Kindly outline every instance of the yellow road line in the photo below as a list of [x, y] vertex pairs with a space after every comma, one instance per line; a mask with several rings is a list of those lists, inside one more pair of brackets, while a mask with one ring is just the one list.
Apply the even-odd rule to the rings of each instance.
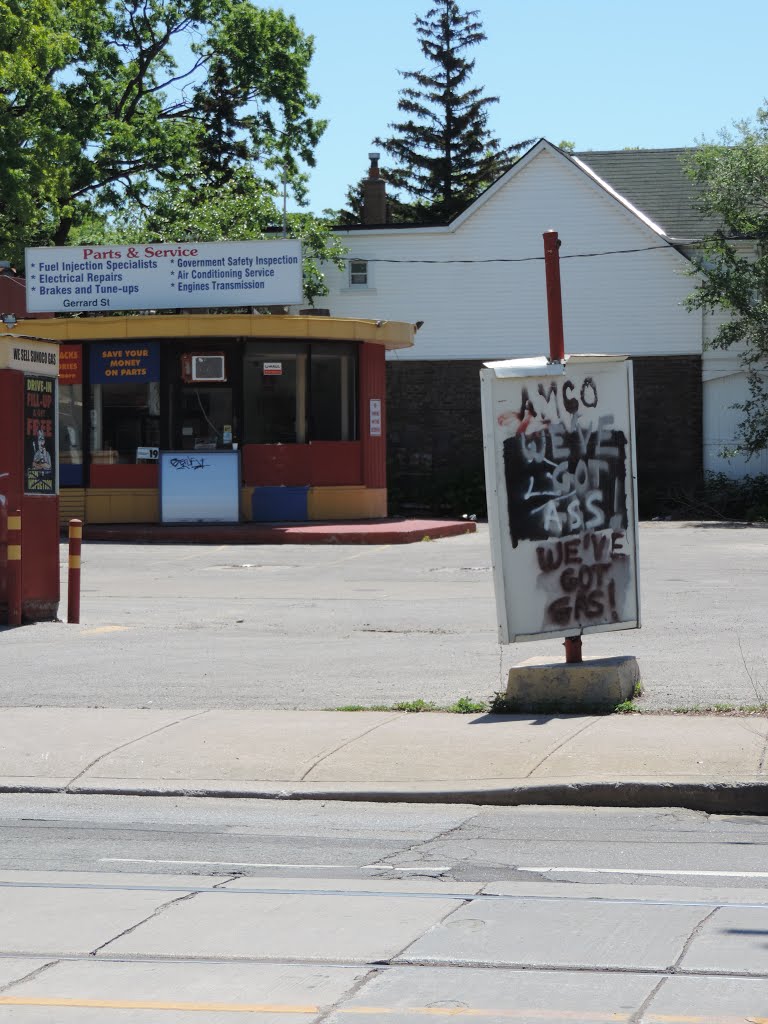
[[80, 634], [82, 636], [95, 635], [127, 630], [132, 628], [128, 626], [116, 625], [105, 625], [100, 627], [94, 627], [86, 630], [82, 630]]
[[[0, 1006], [56, 1007], [198, 1012], [265, 1014], [318, 1014], [322, 1008], [315, 1005], [220, 1003], [200, 1003], [154, 1000], [108, 1000], [55, 997], [29, 997], [0, 995]], [[503, 1009], [456, 1007], [409, 1007], [356, 1006], [336, 1009], [337, 1015], [364, 1016], [388, 1015], [475, 1019], [492, 1018], [536, 1020], [555, 1022], [572, 1021], [600, 1021], [624, 1024], [629, 1020], [629, 1015], [624, 1013], [535, 1009]], [[742, 1024], [745, 1020], [752, 1024], [768, 1024], [767, 1017], [714, 1017], [702, 1015], [652, 1014], [646, 1017], [648, 1024]]]
[[0, 1006], [35, 1006], [113, 1009], [139, 1009], [173, 1011], [227, 1012], [261, 1014], [318, 1013], [320, 1008], [315, 1005], [285, 1005], [175, 1002], [142, 1000], [104, 1000], [79, 998], [0, 996]]

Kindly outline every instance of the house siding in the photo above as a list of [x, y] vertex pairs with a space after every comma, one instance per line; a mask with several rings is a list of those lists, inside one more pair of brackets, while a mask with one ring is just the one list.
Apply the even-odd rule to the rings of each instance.
[[[399, 360], [478, 359], [508, 358], [547, 352], [548, 338], [542, 232], [554, 227], [561, 237], [561, 272], [566, 350], [575, 353], [600, 352], [652, 355], [701, 353], [701, 323], [681, 306], [691, 287], [687, 261], [640, 220], [562, 155], [543, 147], [517, 173], [510, 172], [495, 191], [450, 229], [412, 229], [339, 233], [352, 258], [369, 259], [371, 289], [349, 289], [345, 272], [328, 271], [329, 294], [327, 301], [334, 315], [425, 321], [412, 350], [398, 354]], [[621, 255], [569, 258], [578, 254], [661, 245], [660, 249]], [[485, 260], [522, 260], [533, 258], [530, 262], [481, 262]], [[473, 262], [407, 262], [424, 260]]]
[[640, 510], [645, 516], [664, 511], [676, 494], [691, 493], [702, 483], [702, 317], [688, 312], [683, 303], [692, 288], [691, 263], [642, 218], [559, 152], [542, 142], [449, 227], [339, 232], [351, 258], [369, 260], [369, 289], [349, 288], [346, 274], [330, 270], [328, 304], [333, 314], [424, 322], [411, 350], [389, 354], [387, 387], [390, 511], [427, 510], [455, 514], [481, 513], [484, 497], [479, 371], [483, 361], [549, 353], [549, 342], [542, 234], [548, 229], [558, 230], [566, 353], [628, 354], [634, 362]]

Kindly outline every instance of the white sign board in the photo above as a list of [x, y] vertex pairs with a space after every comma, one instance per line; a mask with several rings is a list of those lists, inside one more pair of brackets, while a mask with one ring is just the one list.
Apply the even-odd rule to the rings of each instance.
[[549, 363], [544, 357], [488, 364], [481, 372], [481, 384], [487, 497], [500, 642], [504, 643], [638, 627], [640, 623], [637, 548], [637, 513], [633, 399], [631, 362], [624, 357], [572, 356], [563, 363]]
[[24, 372], [56, 377], [59, 370], [59, 345], [55, 343], [33, 340], [26, 338], [9, 337], [0, 339], [0, 369], [10, 369], [19, 370]]
[[382, 436], [382, 414], [381, 416], [382, 404], [381, 399], [370, 399], [369, 412], [369, 432], [371, 437], [378, 437]]
[[235, 451], [198, 452], [190, 451], [162, 451], [160, 455], [160, 501], [161, 523], [213, 522], [218, 523], [239, 522], [240, 476], [239, 452]]
[[25, 252], [26, 296], [27, 309], [32, 312], [60, 312], [134, 310], [178, 308], [207, 308], [297, 304], [303, 300], [301, 242], [292, 238], [266, 241], [206, 243], [161, 243], [128, 245], [28, 248]]

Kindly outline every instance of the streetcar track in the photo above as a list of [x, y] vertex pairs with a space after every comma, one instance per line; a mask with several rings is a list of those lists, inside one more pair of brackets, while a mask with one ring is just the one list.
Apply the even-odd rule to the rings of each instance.
[[398, 890], [315, 888], [282, 886], [278, 887], [239, 886], [235, 888], [226, 888], [226, 883], [215, 886], [185, 886], [89, 882], [0, 880], [0, 889], [39, 889], [142, 892], [177, 892], [193, 894], [242, 895], [285, 895], [354, 898], [364, 897], [388, 899], [427, 900], [431, 899], [473, 902], [574, 902], [607, 905], [627, 905], [751, 909], [765, 909], [768, 905], [768, 891], [764, 902], [709, 899], [708, 900], [605, 896], [575, 892], [543, 894], [520, 893], [418, 892]]
[[324, 960], [320, 958], [228, 956], [192, 955], [187, 956], [154, 954], [95, 955], [91, 953], [15, 952], [9, 953], [0, 952], [0, 960], [30, 960], [46, 962], [84, 962], [92, 964], [124, 964], [131, 965], [150, 964], [239, 965], [278, 967], [321, 968], [331, 970], [349, 970], [374, 969], [378, 971], [470, 970], [508, 971], [512, 973], [585, 974], [671, 978], [685, 977], [747, 980], [768, 980], [768, 971], [762, 973], [670, 967], [655, 968], [607, 965], [567, 964], [551, 964], [523, 961], [510, 963], [458, 960], [422, 960], [416, 959], [400, 961], [384, 960]]

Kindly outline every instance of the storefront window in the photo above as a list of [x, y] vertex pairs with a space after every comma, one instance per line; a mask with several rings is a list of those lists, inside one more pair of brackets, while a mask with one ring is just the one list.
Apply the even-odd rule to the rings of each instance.
[[356, 402], [357, 398], [357, 377], [356, 346], [339, 343], [323, 343], [279, 347], [257, 342], [248, 345], [246, 349], [244, 383], [245, 441], [249, 443], [300, 443], [323, 440], [355, 440], [357, 436]]
[[114, 343], [91, 346], [90, 359], [91, 385], [91, 460], [92, 464], [137, 463], [139, 447], [160, 447], [160, 407], [159, 350], [157, 342], [143, 342], [124, 346]]
[[64, 486], [81, 486], [83, 481], [84, 442], [83, 437], [83, 353], [81, 344], [61, 344], [59, 354], [59, 463], [60, 483]]
[[356, 438], [356, 347], [320, 343], [312, 345], [310, 357], [310, 435], [312, 440], [352, 440]]
[[137, 383], [120, 382], [94, 385], [92, 389], [91, 420], [91, 436], [92, 464], [133, 463], [137, 462], [137, 448], [144, 446], [158, 447], [160, 442], [159, 382]]
[[83, 444], [82, 440], [83, 418], [83, 391], [82, 384], [59, 384], [59, 459], [61, 465], [81, 466], [83, 462]]
[[245, 440], [251, 443], [302, 443], [306, 442], [306, 352], [287, 348], [270, 350], [257, 343], [247, 345], [244, 374], [245, 405]]

